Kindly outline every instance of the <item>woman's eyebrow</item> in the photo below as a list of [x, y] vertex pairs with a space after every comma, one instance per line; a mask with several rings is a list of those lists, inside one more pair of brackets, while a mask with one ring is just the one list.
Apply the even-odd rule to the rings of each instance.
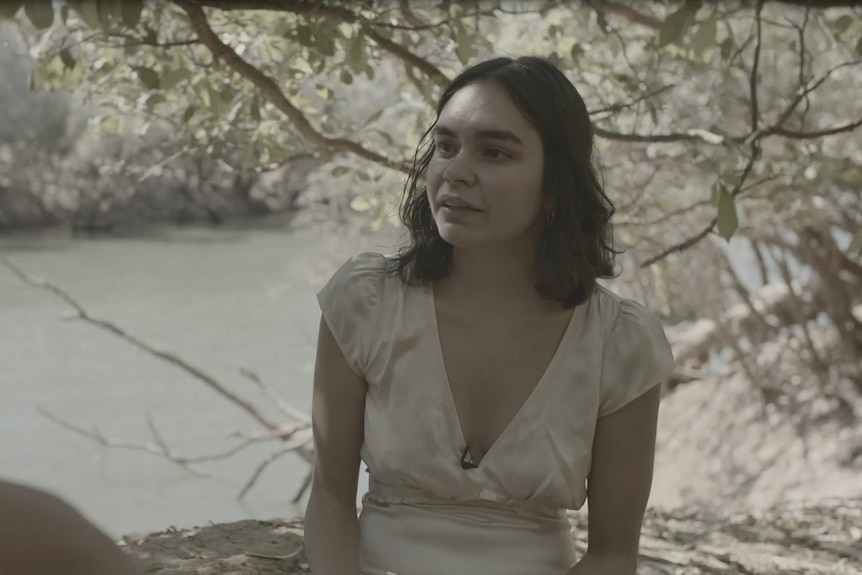
[[[519, 145], [523, 145], [523, 140], [511, 131], [502, 129], [483, 129], [475, 131], [477, 139], [484, 139], [505, 140]], [[438, 126], [434, 127], [434, 134], [439, 136], [452, 137], [456, 137], [455, 131], [445, 126]]]

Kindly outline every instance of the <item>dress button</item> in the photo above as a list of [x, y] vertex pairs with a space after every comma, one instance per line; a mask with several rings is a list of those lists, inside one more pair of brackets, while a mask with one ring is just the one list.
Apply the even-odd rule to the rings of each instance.
[[499, 498], [496, 492], [490, 489], [482, 489], [477, 495], [482, 499], [490, 501], [495, 501]]

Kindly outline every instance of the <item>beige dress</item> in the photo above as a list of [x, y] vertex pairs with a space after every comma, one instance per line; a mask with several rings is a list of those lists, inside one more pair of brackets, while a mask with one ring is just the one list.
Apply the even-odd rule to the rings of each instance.
[[406, 285], [384, 272], [384, 255], [363, 253], [343, 264], [317, 296], [325, 319], [350, 366], [368, 383], [361, 456], [371, 477], [360, 515], [360, 572], [369, 575], [564, 575], [576, 561], [566, 510], [580, 509], [584, 502], [596, 419], [622, 407], [666, 377], [673, 368], [673, 357], [658, 319], [643, 306], [620, 298], [602, 288], [574, 312], [556, 352], [533, 392], [475, 469], [464, 469], [461, 463], [466, 447], [442, 360], [432, 288]]

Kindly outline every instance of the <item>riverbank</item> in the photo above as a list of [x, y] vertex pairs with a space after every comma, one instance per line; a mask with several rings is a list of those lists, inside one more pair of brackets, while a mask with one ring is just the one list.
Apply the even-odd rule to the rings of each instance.
[[[862, 445], [862, 423], [833, 422], [813, 427], [801, 438], [788, 420], [763, 418], [755, 390], [732, 368], [720, 377], [690, 382], [671, 391], [662, 403], [653, 493], [642, 531], [640, 575], [862, 575], [862, 485], [858, 480], [862, 455], [853, 451]], [[121, 544], [150, 573], [168, 575], [308, 575], [301, 518], [212, 523], [195, 528], [125, 536]], [[581, 553], [586, 547], [587, 512], [570, 513], [575, 546]], [[781, 458], [770, 458], [769, 453], [780, 453]]]
[[[780, 506], [761, 513], [715, 514], [683, 509], [669, 512], [652, 509], [648, 511], [643, 529], [639, 575], [740, 575], [811, 575], [848, 575], [862, 573], [862, 498]], [[310, 572], [303, 548], [302, 520], [280, 520], [266, 521], [248, 520], [184, 530], [172, 530], [124, 537], [122, 545], [142, 566], [145, 573], [164, 575], [304, 575]], [[571, 515], [575, 545], [582, 552], [586, 544], [586, 518], [584, 513]]]

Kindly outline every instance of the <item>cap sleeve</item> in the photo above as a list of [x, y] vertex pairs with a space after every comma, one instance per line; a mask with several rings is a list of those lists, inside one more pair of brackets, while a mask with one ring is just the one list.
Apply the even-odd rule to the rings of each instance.
[[364, 377], [371, 353], [385, 279], [385, 261], [383, 255], [371, 253], [362, 253], [345, 262], [333, 275], [316, 296], [324, 319], [350, 368], [359, 375]]
[[647, 308], [633, 301], [621, 300], [618, 314], [605, 342], [602, 363], [600, 417], [614, 412], [640, 396], [670, 375], [674, 368], [673, 355], [658, 317]]

